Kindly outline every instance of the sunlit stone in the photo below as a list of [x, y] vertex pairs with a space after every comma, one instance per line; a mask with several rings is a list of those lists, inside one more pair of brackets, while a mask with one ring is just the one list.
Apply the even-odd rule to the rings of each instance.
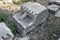
[[48, 12], [46, 7], [38, 3], [33, 2], [29, 2], [24, 4], [21, 6], [21, 11], [17, 13], [13, 16], [13, 19], [17, 26], [19, 33], [21, 33], [21, 35], [25, 35], [29, 32], [37, 27], [38, 25], [43, 23], [46, 19], [48, 15]]
[[6, 25], [5, 23], [1, 22], [0, 25], [0, 40], [6, 40], [14, 37], [11, 31]]

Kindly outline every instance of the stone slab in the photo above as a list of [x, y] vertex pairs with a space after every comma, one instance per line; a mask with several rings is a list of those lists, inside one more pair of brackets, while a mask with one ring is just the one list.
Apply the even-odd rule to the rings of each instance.
[[57, 5], [53, 4], [51, 5], [50, 5], [47, 7], [49, 11], [49, 12], [54, 14], [58, 11], [60, 7]]

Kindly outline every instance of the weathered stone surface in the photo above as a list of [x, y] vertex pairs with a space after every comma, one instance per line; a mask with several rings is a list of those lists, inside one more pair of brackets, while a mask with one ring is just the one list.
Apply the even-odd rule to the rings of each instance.
[[[8, 38], [13, 38], [14, 37], [11, 31], [6, 25], [5, 23], [1, 22], [0, 25], [0, 40], [7, 40]], [[10, 39], [10, 40], [11, 40], [12, 39]]]
[[30, 37], [28, 36], [24, 36], [26, 37], [16, 37], [15, 40], [30, 40]]
[[60, 17], [60, 9], [55, 15], [56, 17]]
[[54, 4], [50, 5], [47, 7], [50, 13], [54, 14], [59, 10], [59, 6]]
[[48, 13], [47, 8], [42, 5], [38, 3], [33, 2], [29, 2], [24, 4], [21, 6], [21, 12], [18, 13], [13, 16], [13, 19], [14, 21], [17, 25], [17, 27], [20, 33], [24, 35], [27, 35], [25, 34], [36, 28], [37, 26], [45, 21], [48, 15]]
[[50, 5], [51, 4], [55, 4], [60, 5], [60, 0], [49, 0]]

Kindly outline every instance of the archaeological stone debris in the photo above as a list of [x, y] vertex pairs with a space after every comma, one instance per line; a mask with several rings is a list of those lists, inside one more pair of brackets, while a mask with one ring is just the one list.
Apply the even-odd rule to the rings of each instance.
[[55, 17], [60, 17], [60, 0], [49, 0], [50, 5], [47, 6], [47, 8], [49, 12], [50, 13], [54, 14]]
[[[59, 32], [60, 32], [60, 30], [56, 30], [56, 28], [59, 29], [58, 27], [60, 26], [60, 23], [59, 23], [60, 21], [59, 21], [60, 19], [58, 17], [60, 17], [60, 0], [48, 0], [49, 2], [48, 5], [46, 5], [46, 8], [44, 4], [44, 1], [42, 0], [43, 1], [43, 4], [42, 4], [41, 0], [31, 0], [32, 2], [28, 2], [23, 4], [23, 3], [20, 5], [19, 6], [17, 5], [17, 7], [15, 5], [13, 6], [13, 4], [8, 4], [8, 3], [12, 3], [12, 0], [9, 0], [9, 1], [8, 0], [6, 1], [3, 0], [4, 2], [1, 3], [0, 4], [4, 4], [5, 5], [4, 7], [2, 5], [0, 5], [2, 7], [4, 8], [7, 5], [6, 9], [8, 7], [8, 9], [10, 8], [12, 10], [14, 9], [14, 10], [18, 10], [16, 8], [21, 9], [19, 11], [16, 12], [15, 11], [12, 13], [12, 15], [9, 15], [9, 19], [10, 19], [10, 21], [12, 21], [15, 25], [14, 27], [16, 27], [16, 31], [17, 32], [16, 35], [13, 35], [13, 34], [12, 32], [11, 29], [9, 29], [7, 25], [8, 25], [7, 21], [4, 23], [4, 22], [0, 22], [0, 40], [48, 40], [49, 39], [52, 39], [48, 37], [54, 37], [54, 38], [52, 38], [53, 39], [55, 38], [55, 39], [60, 40], [60, 33]], [[12, 29], [14, 28], [12, 27], [13, 25], [11, 25]], [[57, 23], [59, 26], [57, 27]], [[7, 2], [7, 3], [5, 3], [5, 2]], [[11, 6], [12, 8], [10, 8]], [[15, 9], [14, 7], [16, 7]], [[5, 4], [7, 4], [5, 5]], [[9, 5], [9, 7], [8, 6]], [[12, 5], [10, 6], [10, 5]], [[53, 19], [51, 20], [51, 19]], [[55, 27], [56, 26], [56, 28]], [[5, 4], [4, 3], [5, 3]], [[42, 5], [41, 4], [42, 4]], [[43, 6], [44, 5], [44, 6]], [[12, 6], [13, 6], [13, 7]], [[9, 12], [8, 12], [9, 13]], [[3, 19], [2, 19], [3, 20]], [[6, 24], [5, 23], [6, 23]], [[15, 30], [14, 30], [15, 31]], [[51, 31], [51, 32], [50, 32]], [[51, 34], [51, 35], [50, 35]]]
[[11, 31], [6, 25], [4, 22], [1, 22], [0, 25], [0, 40], [8, 40], [6, 39], [11, 40], [12, 40], [14, 36]]
[[16, 40], [30, 40], [30, 38], [27, 34], [27, 36], [21, 37], [17, 37]]
[[59, 6], [55, 4], [50, 4], [52, 5], [47, 6], [49, 12], [53, 14], [54, 14], [59, 10], [60, 6]]
[[49, 4], [52, 5], [50, 4], [55, 4], [60, 5], [60, 0], [49, 0]]
[[26, 3], [22, 5], [21, 6], [21, 11], [14, 15], [12, 18], [16, 25], [17, 25], [18, 31], [22, 36], [26, 35], [26, 34], [37, 27], [38, 25], [43, 23], [46, 19], [48, 15], [48, 11], [46, 7], [38, 3], [33, 2], [30, 2]]

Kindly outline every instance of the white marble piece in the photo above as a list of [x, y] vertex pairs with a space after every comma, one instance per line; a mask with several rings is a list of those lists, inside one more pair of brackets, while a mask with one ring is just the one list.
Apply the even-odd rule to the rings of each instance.
[[0, 25], [0, 40], [2, 40], [6, 38], [14, 37], [14, 36], [11, 31], [6, 25], [4, 22], [1, 22]]

